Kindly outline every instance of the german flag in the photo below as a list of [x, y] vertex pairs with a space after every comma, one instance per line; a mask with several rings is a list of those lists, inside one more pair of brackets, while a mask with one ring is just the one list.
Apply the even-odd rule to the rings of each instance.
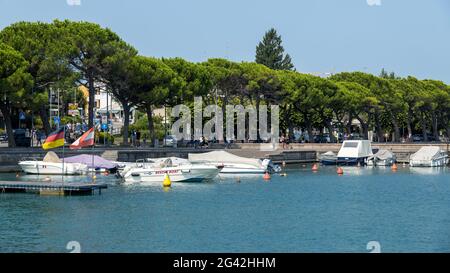
[[45, 150], [62, 146], [65, 144], [64, 137], [65, 132], [64, 127], [64, 125], [57, 130], [51, 133], [46, 139], [42, 146], [43, 149]]

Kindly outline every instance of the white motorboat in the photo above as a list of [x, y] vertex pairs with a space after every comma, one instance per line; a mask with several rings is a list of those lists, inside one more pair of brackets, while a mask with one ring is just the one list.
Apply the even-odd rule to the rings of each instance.
[[356, 165], [358, 164], [363, 165], [367, 164], [367, 158], [373, 155], [370, 140], [345, 140], [342, 145], [337, 155], [337, 165]]
[[447, 165], [449, 161], [449, 157], [446, 151], [442, 150], [440, 147], [434, 146], [423, 146], [415, 153], [411, 155], [409, 163], [410, 167], [438, 167]]
[[48, 152], [42, 161], [35, 159], [27, 159], [23, 160], [18, 163], [21, 168], [23, 172], [30, 174], [47, 175], [81, 175], [86, 173], [88, 168], [87, 165], [80, 163], [70, 163], [62, 162], [55, 153], [51, 151], [52, 152]]
[[178, 163], [173, 163], [171, 158], [162, 158], [158, 159], [153, 159], [150, 161], [145, 161], [137, 162], [133, 165], [126, 166], [119, 174], [123, 179], [125, 184], [144, 183], [162, 183], [166, 174], [168, 174], [172, 182], [200, 182], [206, 180], [210, 180], [214, 178], [218, 175], [220, 168], [211, 165], [199, 164], [192, 164], [188, 162]]
[[262, 160], [258, 159], [241, 157], [224, 151], [211, 151], [213, 152], [199, 153], [189, 153], [188, 158], [191, 163], [200, 163], [212, 165], [219, 167], [222, 167], [220, 173], [250, 174], [261, 174], [267, 172], [278, 172], [282, 169], [277, 165], [273, 164], [271, 160], [267, 159]]
[[396, 161], [396, 155], [391, 152], [387, 150], [381, 149], [373, 155], [369, 156], [367, 159], [367, 165], [370, 166], [389, 166], [393, 165]]

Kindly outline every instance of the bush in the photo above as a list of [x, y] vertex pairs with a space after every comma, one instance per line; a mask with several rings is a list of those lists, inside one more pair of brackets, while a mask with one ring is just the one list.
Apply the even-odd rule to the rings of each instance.
[[95, 134], [95, 142], [98, 144], [104, 144], [104, 139], [106, 136], [106, 142], [110, 144], [114, 144], [114, 136], [106, 132], [102, 132], [96, 131]]

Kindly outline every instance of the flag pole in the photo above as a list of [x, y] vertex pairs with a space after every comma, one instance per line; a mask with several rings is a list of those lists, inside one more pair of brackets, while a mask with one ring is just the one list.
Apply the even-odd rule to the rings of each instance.
[[66, 126], [64, 124], [63, 135], [64, 133], [63, 138], [63, 154], [62, 169], [62, 182], [64, 185], [64, 177], [65, 169], [64, 171], [65, 163], [64, 165], [65, 157], [65, 130]]
[[93, 127], [94, 141], [92, 147], [92, 180], [93, 184], [95, 182], [94, 178], [95, 172], [94, 159], [94, 155], [95, 139], [95, 124]]

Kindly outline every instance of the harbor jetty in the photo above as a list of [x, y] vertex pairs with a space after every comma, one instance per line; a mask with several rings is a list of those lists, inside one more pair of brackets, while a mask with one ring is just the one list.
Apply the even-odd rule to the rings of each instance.
[[101, 190], [107, 188], [107, 185], [103, 183], [71, 182], [69, 183], [58, 182], [22, 181], [0, 181], [0, 193], [35, 193], [43, 195], [59, 195], [63, 196], [80, 195], [94, 195], [96, 192], [101, 195]]

